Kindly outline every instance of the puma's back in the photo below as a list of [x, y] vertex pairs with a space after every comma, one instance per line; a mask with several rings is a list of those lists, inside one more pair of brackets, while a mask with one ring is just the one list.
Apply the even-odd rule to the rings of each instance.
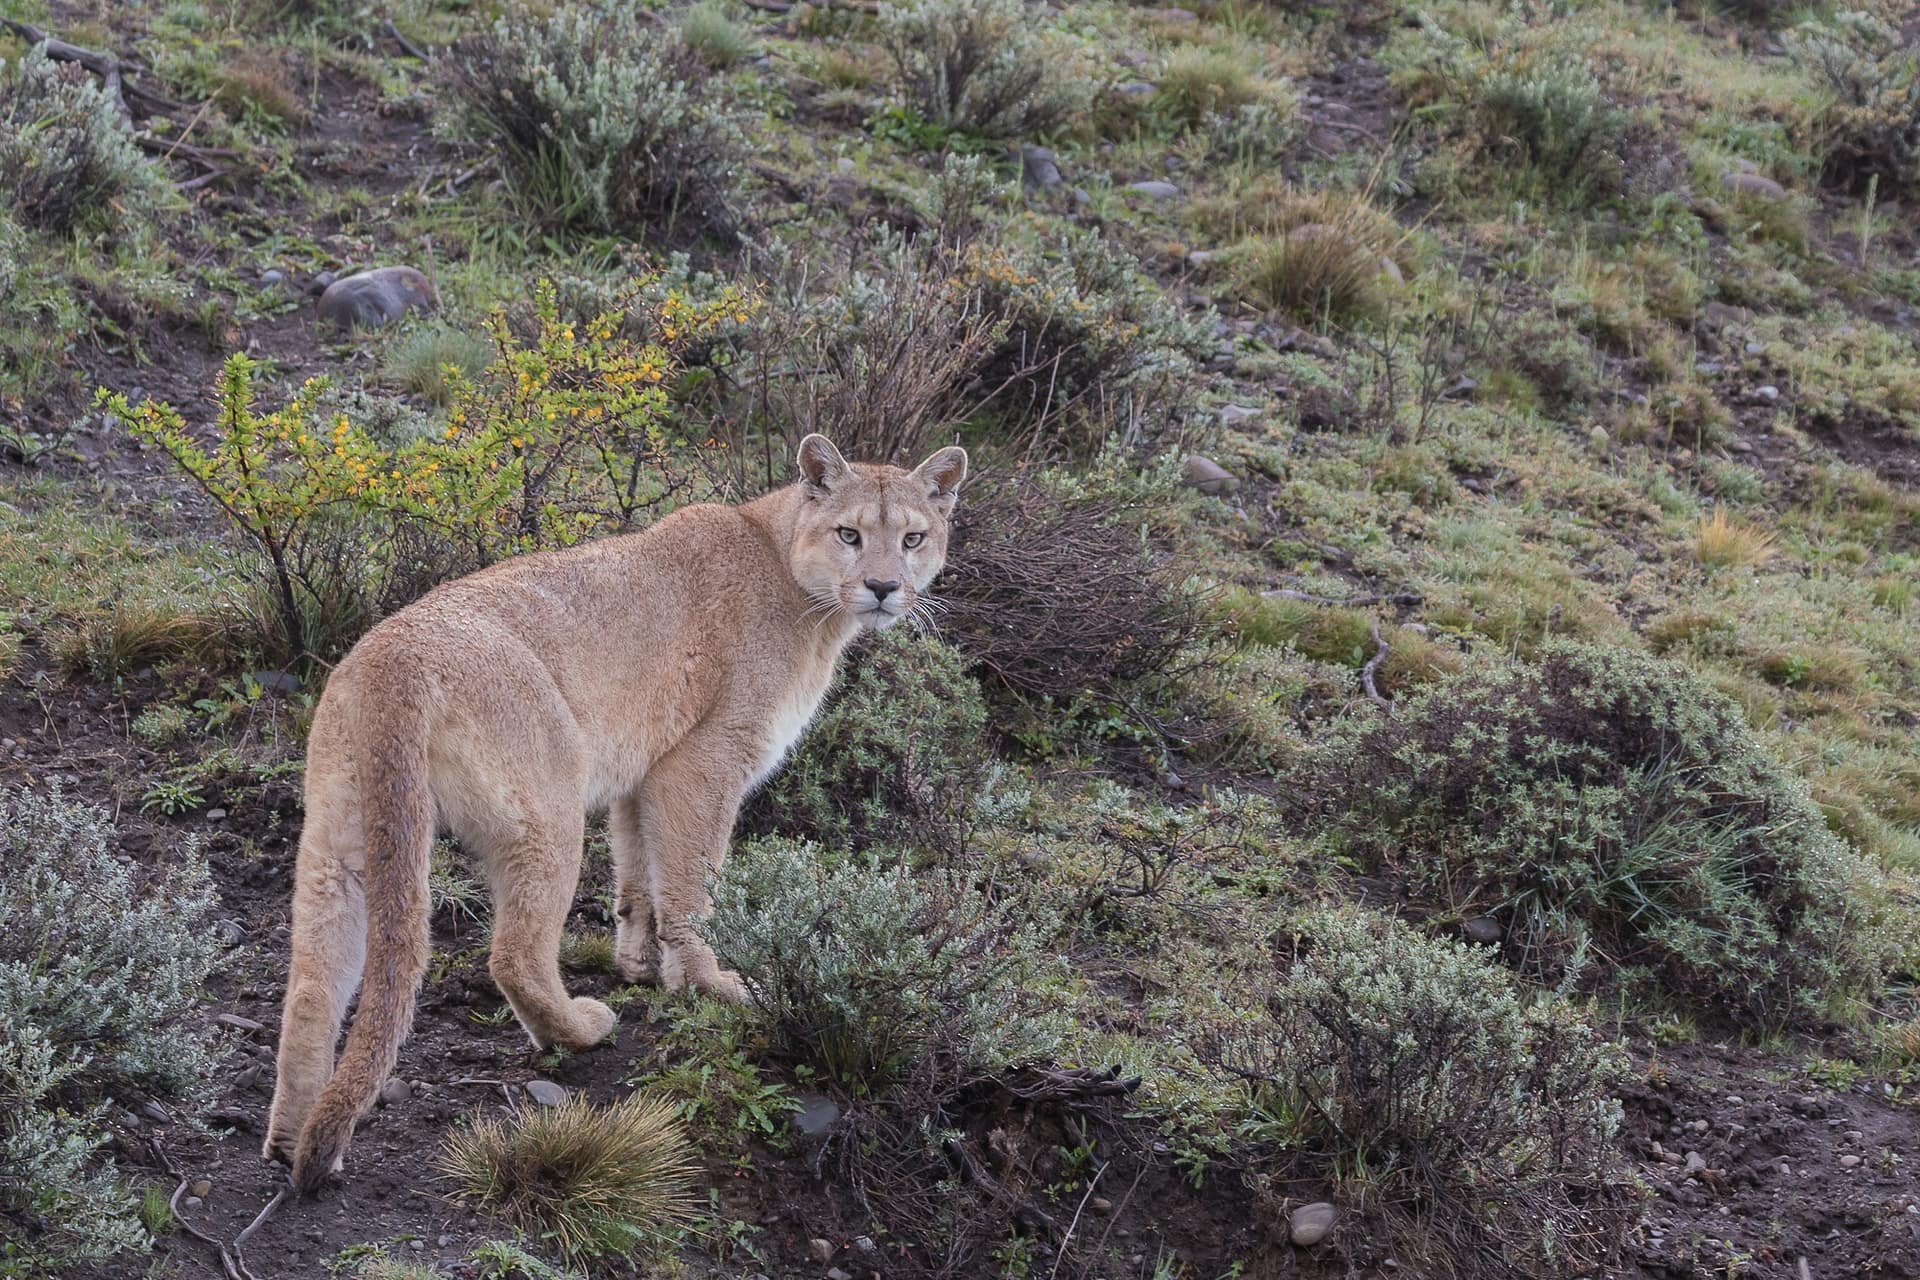
[[[741, 797], [775, 768], [818, 708], [845, 644], [861, 630], [889, 627], [914, 609], [944, 561], [948, 522], [967, 460], [960, 449], [941, 450], [915, 471], [848, 464], [818, 435], [801, 443], [798, 482], [740, 507], [689, 507], [638, 533], [506, 562], [441, 587], [373, 629], [334, 671], [316, 714], [308, 749], [307, 812], [296, 873], [293, 954], [267, 1154], [293, 1160], [295, 1182], [310, 1190], [339, 1164], [354, 1122], [394, 1066], [428, 956], [426, 867], [434, 833], [449, 830], [481, 864], [495, 892], [491, 974], [537, 1046], [588, 1047], [608, 1035], [615, 1018], [599, 1001], [569, 998], [559, 978], [557, 947], [577, 883], [585, 813], [608, 809], [618, 881], [617, 963], [624, 977], [740, 998], [738, 978], [720, 969], [689, 923], [706, 909], [704, 879], [723, 856]], [[332, 1047], [361, 976], [360, 1010], [336, 1072]]]

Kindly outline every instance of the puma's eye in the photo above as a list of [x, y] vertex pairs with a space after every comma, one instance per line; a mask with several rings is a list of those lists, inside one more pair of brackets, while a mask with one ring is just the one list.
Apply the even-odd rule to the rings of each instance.
[[903, 539], [903, 546], [907, 549], [914, 549], [921, 545], [925, 537], [924, 532], [908, 532]]
[[860, 542], [860, 533], [855, 529], [843, 526], [836, 529], [837, 534], [842, 542], [850, 546], [858, 546]]

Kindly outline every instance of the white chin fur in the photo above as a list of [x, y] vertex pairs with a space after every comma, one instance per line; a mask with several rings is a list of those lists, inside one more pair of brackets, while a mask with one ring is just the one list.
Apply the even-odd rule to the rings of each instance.
[[880, 609], [864, 611], [857, 615], [861, 624], [865, 629], [878, 631], [887, 629], [899, 621], [905, 615]]

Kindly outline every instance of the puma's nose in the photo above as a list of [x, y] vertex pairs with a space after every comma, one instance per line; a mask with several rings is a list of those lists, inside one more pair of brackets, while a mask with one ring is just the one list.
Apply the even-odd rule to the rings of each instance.
[[873, 595], [877, 606], [883, 603], [886, 597], [898, 589], [900, 584], [897, 580], [881, 581], [869, 578], [863, 583]]

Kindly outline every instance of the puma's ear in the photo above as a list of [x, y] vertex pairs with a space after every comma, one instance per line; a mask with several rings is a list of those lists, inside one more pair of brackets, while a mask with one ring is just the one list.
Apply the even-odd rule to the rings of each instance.
[[914, 476], [926, 484], [929, 497], [941, 511], [951, 511], [957, 499], [957, 491], [967, 473], [968, 459], [966, 451], [958, 446], [949, 446], [934, 453], [915, 470]]
[[825, 436], [816, 433], [807, 435], [801, 442], [797, 452], [797, 463], [803, 481], [812, 496], [816, 496], [830, 492], [852, 473], [837, 449]]

